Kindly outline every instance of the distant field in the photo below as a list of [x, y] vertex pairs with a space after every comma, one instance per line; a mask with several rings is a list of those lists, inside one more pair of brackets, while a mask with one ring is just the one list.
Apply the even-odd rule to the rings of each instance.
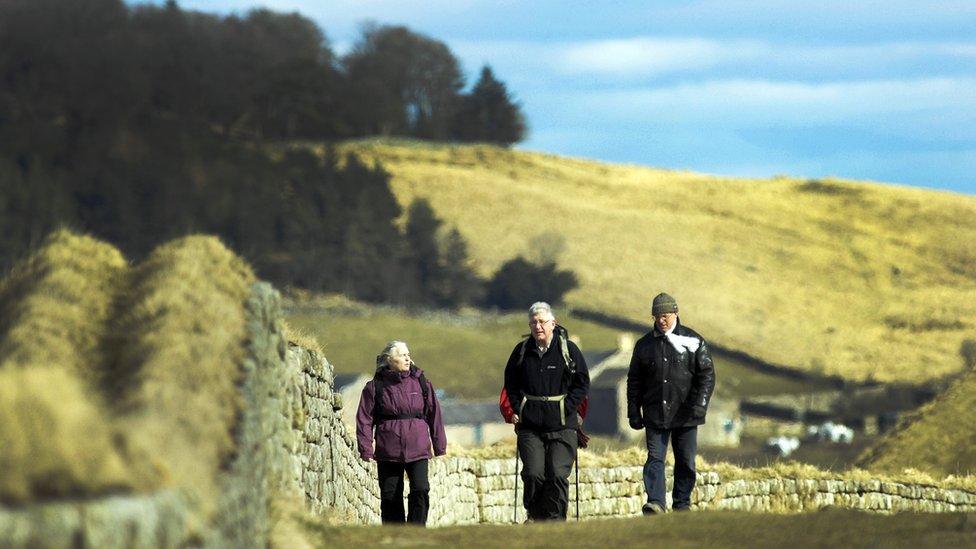
[[673, 513], [663, 516], [558, 524], [486, 525], [425, 529], [401, 527], [338, 527], [309, 522], [307, 530], [313, 542], [320, 547], [513, 547], [538, 548], [561, 547], [748, 547], [903, 547], [915, 549], [923, 547], [970, 547], [976, 544], [976, 516], [969, 514], [902, 514], [886, 516], [839, 510], [795, 515], [754, 514], [739, 512], [707, 512]]
[[[375, 356], [390, 339], [400, 339], [409, 343], [413, 358], [425, 371], [435, 385], [453, 395], [473, 399], [496, 398], [501, 386], [504, 366], [514, 345], [528, 330], [524, 313], [499, 314], [469, 311], [460, 314], [442, 313], [414, 313], [391, 307], [372, 307], [341, 300], [315, 304], [296, 303], [288, 308], [287, 321], [291, 328], [312, 337], [322, 345], [325, 355], [339, 373], [373, 372]], [[825, 388], [825, 384], [791, 379], [758, 372], [718, 352], [715, 356], [719, 392], [730, 397], [807, 392]], [[561, 312], [557, 309], [558, 320], [577, 336], [584, 351], [603, 351], [616, 349], [619, 331]]]
[[[454, 315], [445, 313], [413, 315], [405, 311], [391, 308], [363, 308], [354, 311], [331, 308], [290, 312], [286, 317], [288, 325], [316, 338], [322, 344], [325, 355], [334, 366], [337, 373], [372, 373], [375, 368], [375, 357], [389, 340], [399, 339], [408, 343], [412, 356], [434, 385], [452, 395], [467, 398], [497, 398], [506, 362], [514, 346], [528, 330], [526, 315], [521, 313], [503, 314], [466, 313]], [[612, 349], [617, 346], [617, 331], [559, 313], [557, 308], [557, 319], [576, 335], [584, 348]]]
[[974, 196], [844, 180], [740, 179], [602, 163], [490, 147], [361, 141], [344, 145], [367, 159], [379, 160], [391, 172], [393, 190], [403, 205], [420, 196], [429, 199], [437, 214], [464, 234], [481, 274], [489, 275], [514, 254], [532, 254], [527, 241], [544, 233], [555, 233], [566, 240], [561, 266], [577, 271], [582, 286], [568, 295], [568, 304], [644, 321], [652, 295], [664, 289], [678, 298], [685, 321], [719, 344], [776, 364], [858, 380], [922, 382], [960, 371], [962, 363], [958, 353], [963, 339], [976, 337], [976, 203]]

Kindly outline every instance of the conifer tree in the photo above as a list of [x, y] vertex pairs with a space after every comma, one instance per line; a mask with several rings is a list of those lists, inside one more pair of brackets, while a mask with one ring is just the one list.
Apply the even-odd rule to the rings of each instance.
[[483, 68], [479, 79], [469, 94], [463, 97], [456, 124], [456, 134], [462, 141], [477, 141], [497, 143], [507, 146], [523, 140], [526, 129], [524, 117], [518, 104], [513, 102], [504, 83], [496, 79], [490, 67], [486, 65]]

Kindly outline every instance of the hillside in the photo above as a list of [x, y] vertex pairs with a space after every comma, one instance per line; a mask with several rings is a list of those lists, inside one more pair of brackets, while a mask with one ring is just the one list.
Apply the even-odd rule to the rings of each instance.
[[481, 273], [487, 276], [517, 253], [531, 255], [529, 239], [552, 232], [566, 239], [559, 265], [577, 271], [582, 285], [567, 298], [569, 305], [647, 321], [650, 298], [663, 289], [676, 297], [683, 310], [682, 320], [715, 342], [775, 364], [858, 380], [925, 382], [960, 371], [959, 345], [976, 334], [976, 197], [865, 182], [779, 178], [766, 180], [731, 178], [602, 163], [484, 146], [456, 146], [361, 140], [343, 145], [368, 161], [380, 161], [392, 175], [392, 186], [402, 206], [419, 197], [428, 198], [438, 215], [462, 232]]
[[861, 458], [861, 466], [878, 472], [896, 472], [908, 468], [914, 468], [937, 477], [948, 475], [966, 475], [976, 471], [976, 394], [976, 370], [968, 372], [954, 383], [946, 392], [916, 411]]

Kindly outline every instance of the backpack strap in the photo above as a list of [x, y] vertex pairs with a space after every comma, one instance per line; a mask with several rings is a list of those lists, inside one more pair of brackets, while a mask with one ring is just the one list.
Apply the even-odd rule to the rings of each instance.
[[565, 367], [570, 377], [576, 373], [576, 362], [570, 357], [568, 343], [568, 333], [565, 328], [557, 324], [554, 330], [557, 335]]

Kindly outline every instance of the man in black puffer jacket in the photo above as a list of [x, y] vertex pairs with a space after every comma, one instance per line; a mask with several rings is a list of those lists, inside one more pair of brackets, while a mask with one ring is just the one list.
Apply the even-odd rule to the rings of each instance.
[[550, 305], [538, 301], [529, 308], [530, 337], [516, 345], [506, 365], [504, 386], [515, 412], [512, 416], [517, 435], [517, 451], [523, 463], [522, 478], [524, 482], [523, 502], [530, 520], [565, 520], [567, 516], [569, 477], [578, 444], [576, 429], [579, 425], [577, 409], [587, 394], [589, 386], [587, 365], [579, 348], [565, 337], [566, 331], [556, 324]]
[[646, 429], [647, 460], [643, 472], [647, 501], [642, 510], [646, 514], [663, 513], [666, 507], [664, 461], [669, 439], [675, 458], [672, 506], [675, 511], [688, 510], [691, 504], [690, 497], [696, 481], [695, 459], [697, 448], [697, 426], [704, 424], [707, 408], [714, 389], [715, 379], [713, 363], [705, 340], [696, 332], [679, 323], [677, 302], [669, 294], [661, 293], [654, 298], [652, 308], [655, 328], [636, 342], [629, 369], [627, 381], [628, 418], [631, 428]]

